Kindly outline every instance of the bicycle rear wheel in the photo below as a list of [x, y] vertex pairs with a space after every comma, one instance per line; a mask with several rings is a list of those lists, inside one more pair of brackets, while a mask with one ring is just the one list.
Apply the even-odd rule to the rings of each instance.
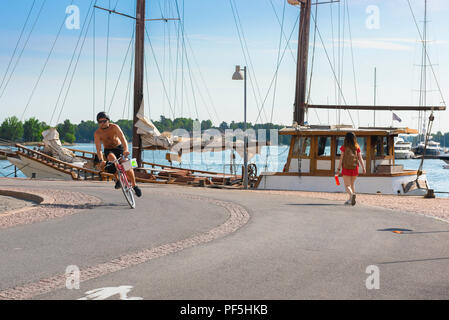
[[132, 209], [135, 209], [136, 205], [133, 192], [132, 187], [129, 186], [129, 183], [127, 178], [125, 174], [123, 174], [119, 169], [119, 177], [121, 184], [121, 188], [126, 199], [129, 205]]

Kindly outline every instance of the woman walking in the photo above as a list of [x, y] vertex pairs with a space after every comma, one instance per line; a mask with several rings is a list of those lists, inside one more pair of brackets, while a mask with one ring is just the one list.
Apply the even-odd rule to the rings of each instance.
[[348, 132], [345, 137], [344, 144], [340, 149], [341, 151], [341, 155], [338, 168], [338, 173], [341, 173], [343, 177], [346, 191], [349, 195], [349, 200], [345, 202], [345, 205], [356, 205], [355, 181], [359, 173], [359, 164], [361, 165], [364, 175], [366, 172], [365, 164], [362, 157], [360, 148], [357, 142], [355, 134], [351, 132]]

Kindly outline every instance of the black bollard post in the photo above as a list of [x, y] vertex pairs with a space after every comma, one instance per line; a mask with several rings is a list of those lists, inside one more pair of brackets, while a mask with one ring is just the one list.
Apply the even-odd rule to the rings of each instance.
[[423, 197], [427, 199], [432, 199], [436, 197], [433, 189], [428, 189], [426, 195]]

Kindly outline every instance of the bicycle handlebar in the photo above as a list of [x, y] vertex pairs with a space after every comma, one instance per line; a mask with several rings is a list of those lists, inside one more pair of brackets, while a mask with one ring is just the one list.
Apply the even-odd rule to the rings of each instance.
[[121, 157], [111, 162], [112, 161], [108, 161], [113, 164], [114, 164], [120, 160], [126, 160], [129, 158], [126, 158], [122, 155]]

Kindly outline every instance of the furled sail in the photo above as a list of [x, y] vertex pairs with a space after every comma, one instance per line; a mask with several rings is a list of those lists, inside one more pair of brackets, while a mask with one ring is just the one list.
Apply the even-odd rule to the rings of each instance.
[[64, 162], [71, 163], [76, 165], [80, 164], [82, 166], [86, 161], [76, 156], [73, 152], [62, 146], [59, 136], [59, 134], [56, 128], [51, 128], [46, 130], [42, 133], [43, 137], [44, 149], [44, 153], [49, 155]]
[[141, 135], [142, 143], [142, 148], [158, 147], [162, 149], [170, 150], [177, 141], [174, 139], [166, 135], [162, 135], [153, 123], [143, 115], [139, 112], [137, 115], [138, 120], [135, 125], [137, 128], [137, 134]]
[[[160, 132], [153, 123], [142, 114], [138, 113], [137, 115], [138, 121], [136, 122], [137, 132], [141, 136], [143, 148], [157, 148], [164, 149], [179, 155], [197, 151], [200, 152], [218, 152], [228, 150], [235, 150], [243, 158], [244, 147], [243, 132], [240, 136], [228, 135], [223, 135], [217, 131], [217, 135], [212, 135], [196, 137], [175, 136], [170, 133], [160, 133]], [[251, 159], [255, 154], [260, 152], [260, 146], [255, 139], [249, 139], [248, 146], [248, 158]]]

